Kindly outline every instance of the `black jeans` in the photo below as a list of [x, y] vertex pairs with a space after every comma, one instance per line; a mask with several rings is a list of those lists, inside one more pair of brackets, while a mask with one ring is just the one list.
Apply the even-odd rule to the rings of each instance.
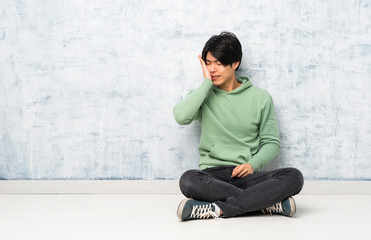
[[297, 194], [301, 191], [304, 182], [302, 173], [297, 168], [284, 168], [271, 171], [263, 171], [248, 175], [242, 178], [231, 178], [232, 172], [235, 166], [223, 166], [221, 167], [216, 167], [203, 170], [187, 170], [181, 177], [179, 183], [181, 191], [186, 197], [215, 203], [223, 212], [225, 217], [232, 217], [251, 212], [255, 212], [268, 207], [290, 196]]

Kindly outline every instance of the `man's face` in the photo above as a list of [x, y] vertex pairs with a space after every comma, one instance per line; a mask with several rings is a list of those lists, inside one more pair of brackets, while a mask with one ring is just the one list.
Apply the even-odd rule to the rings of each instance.
[[209, 52], [208, 51], [206, 58], [206, 65], [211, 75], [211, 79], [214, 85], [215, 85], [223, 89], [225, 89], [225, 85], [226, 86], [232, 83], [235, 79], [235, 70], [238, 66], [238, 63], [233, 63], [232, 66], [230, 65], [225, 66], [218, 60]]

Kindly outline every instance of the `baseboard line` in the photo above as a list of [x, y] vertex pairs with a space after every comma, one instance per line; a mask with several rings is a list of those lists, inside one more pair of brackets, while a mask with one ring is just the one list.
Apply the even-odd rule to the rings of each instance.
[[[125, 180], [121, 181], [115, 180], [58, 180], [0, 180], [0, 194], [181, 194], [179, 189], [177, 180]], [[309, 195], [371, 195], [371, 181], [306, 181], [300, 194]]]

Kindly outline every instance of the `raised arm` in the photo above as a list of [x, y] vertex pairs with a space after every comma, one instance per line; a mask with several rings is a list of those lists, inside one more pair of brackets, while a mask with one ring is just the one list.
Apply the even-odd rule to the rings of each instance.
[[210, 73], [205, 63], [199, 54], [198, 56], [204, 75], [204, 79], [200, 87], [191, 91], [184, 99], [174, 106], [173, 110], [173, 114], [175, 119], [178, 124], [183, 125], [190, 124], [193, 120], [200, 119], [201, 110], [201, 106], [204, 101], [213, 85]]

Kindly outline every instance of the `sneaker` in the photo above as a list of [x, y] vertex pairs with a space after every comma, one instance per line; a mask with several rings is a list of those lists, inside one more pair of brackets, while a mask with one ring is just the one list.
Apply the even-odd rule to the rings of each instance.
[[214, 218], [214, 219], [218, 218], [218, 216], [215, 212], [215, 207], [213, 203], [209, 202], [199, 201], [191, 199], [185, 199], [180, 203], [177, 211], [177, 215], [179, 219], [185, 221], [183, 220], [201, 219]]
[[274, 214], [280, 214], [286, 216], [292, 217], [296, 212], [296, 205], [294, 199], [291, 197], [289, 197], [269, 207], [262, 210], [263, 213], [265, 214], [270, 213], [271, 215]]

